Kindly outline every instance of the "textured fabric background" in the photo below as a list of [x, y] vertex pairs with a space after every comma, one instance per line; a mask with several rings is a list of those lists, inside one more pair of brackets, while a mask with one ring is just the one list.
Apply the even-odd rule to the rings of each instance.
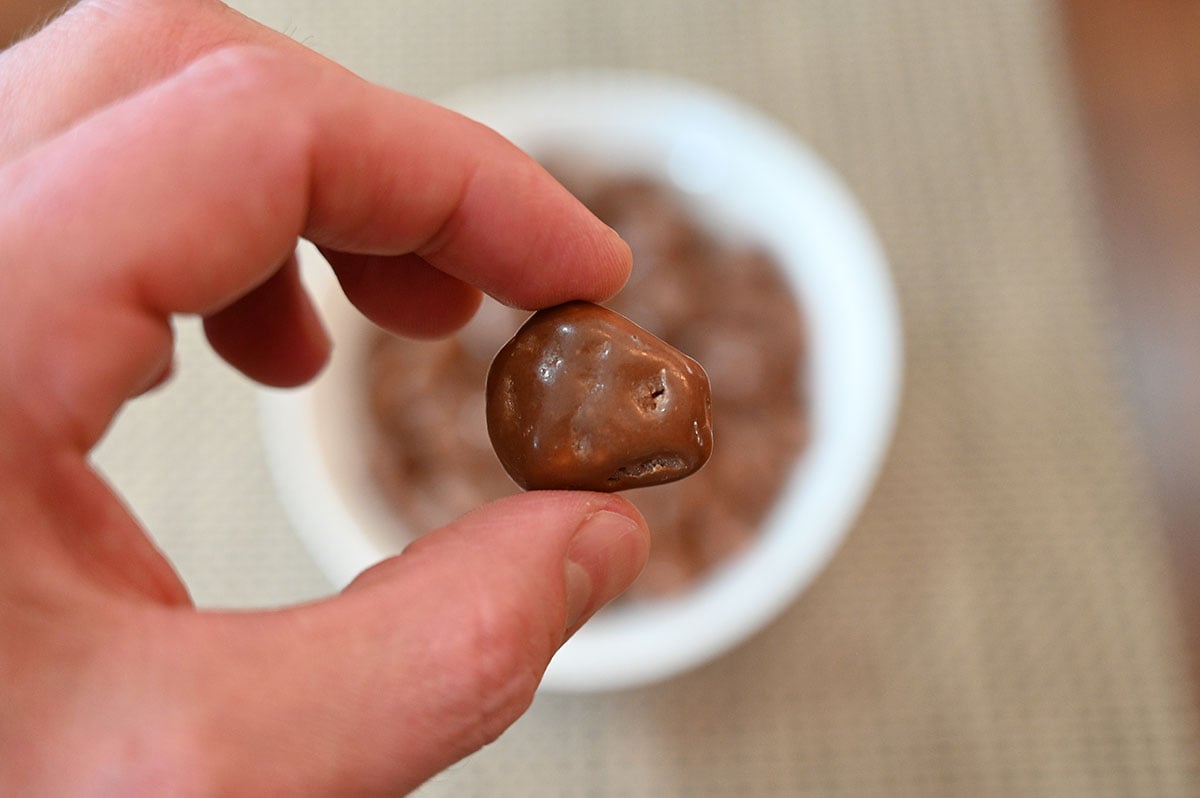
[[[243, 0], [236, 6], [376, 81], [426, 97], [495, 74], [580, 65], [650, 68], [707, 83], [758, 105], [791, 127], [844, 174], [876, 224], [895, 269], [908, 333], [905, 401], [891, 458], [869, 506], [832, 565], [787, 614], [749, 644], [706, 668], [659, 687], [600, 697], [544, 696], [503, 740], [422, 788], [427, 796], [1190, 796], [1200, 794], [1200, 728], [1184, 678], [1181, 643], [1167, 592], [1165, 558], [1132, 427], [1114, 371], [1109, 322], [1081, 145], [1053, 5], [1013, 0], [813, 0], [689, 3], [669, 0], [456, 2]], [[293, 538], [268, 480], [256, 431], [253, 389], [204, 350], [194, 324], [184, 322], [175, 385], [132, 406], [96, 456], [183, 571], [198, 601], [209, 606], [272, 605], [320, 595], [331, 589]]]

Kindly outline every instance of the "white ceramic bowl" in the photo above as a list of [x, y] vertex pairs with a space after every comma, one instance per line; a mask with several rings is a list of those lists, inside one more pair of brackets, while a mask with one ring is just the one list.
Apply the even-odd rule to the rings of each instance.
[[[629, 603], [600, 613], [559, 652], [545, 676], [543, 690], [590, 691], [630, 687], [662, 680], [704, 663], [744, 641], [788, 606], [828, 561], [851, 526], [874, 481], [890, 440], [899, 398], [902, 357], [900, 318], [885, 258], [865, 217], [837, 175], [784, 128], [732, 99], [697, 86], [662, 77], [616, 72], [544, 74], [475, 87], [444, 99], [445, 104], [493, 127], [533, 154], [574, 152], [612, 166], [616, 172], [636, 170], [682, 189], [700, 216], [715, 227], [760, 241], [777, 257], [801, 305], [809, 339], [805, 374], [811, 405], [811, 438], [754, 545], [681, 597], [652, 603]], [[298, 533], [325, 574], [340, 587], [369, 565], [400, 550], [406, 541], [396, 534], [396, 518], [372, 490], [360, 443], [367, 432], [354, 385], [365, 327], [335, 290], [314, 249], [301, 250], [307, 278], [313, 281], [337, 347], [333, 363], [312, 387], [299, 391], [263, 391], [261, 403], [262, 429], [273, 475]]]

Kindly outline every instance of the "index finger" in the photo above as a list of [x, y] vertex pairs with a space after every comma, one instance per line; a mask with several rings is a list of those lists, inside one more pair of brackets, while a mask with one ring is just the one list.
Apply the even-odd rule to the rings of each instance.
[[28, 301], [7, 320], [24, 343], [0, 379], [28, 379], [39, 373], [55, 399], [34, 409], [57, 424], [71, 422], [81, 442], [90, 446], [122, 401], [146, 381], [146, 369], [161, 367], [165, 320], [171, 313], [214, 313], [264, 282], [303, 235], [328, 248], [378, 255], [416, 254], [437, 268], [512, 304], [535, 307], [577, 298], [600, 300], [617, 291], [629, 273], [630, 255], [624, 243], [526, 155], [497, 134], [450, 111], [367, 83], [339, 69], [326, 69], [257, 47], [221, 49], [159, 85], [108, 108], [7, 166], [0, 174], [7, 201], [0, 211], [0, 231], [14, 263], [38, 263], [14, 276]]

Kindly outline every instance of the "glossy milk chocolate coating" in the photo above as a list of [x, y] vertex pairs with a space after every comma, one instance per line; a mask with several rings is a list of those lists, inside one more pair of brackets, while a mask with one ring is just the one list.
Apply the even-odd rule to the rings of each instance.
[[611, 492], [672, 482], [696, 472], [709, 458], [712, 448], [710, 380], [697, 362], [617, 313], [588, 302], [572, 302], [536, 312], [496, 356], [488, 373], [486, 403], [487, 430], [495, 452], [512, 479], [525, 489], [579, 489]]

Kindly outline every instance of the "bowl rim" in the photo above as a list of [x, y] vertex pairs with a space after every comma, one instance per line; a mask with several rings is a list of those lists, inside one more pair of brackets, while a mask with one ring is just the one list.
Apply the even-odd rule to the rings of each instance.
[[[624, 167], [651, 171], [684, 189], [703, 208], [717, 209], [750, 235], [789, 226], [792, 230], [771, 245], [790, 247], [803, 258], [781, 264], [799, 297], [811, 344], [806, 365], [812, 385], [813, 439], [794, 467], [785, 492], [765, 522], [758, 542], [682, 597], [605, 610], [587, 624], [556, 654], [542, 682], [542, 690], [580, 692], [629, 688], [658, 682], [692, 669], [739, 645], [783, 612], [827, 564], [852, 527], [876, 480], [890, 446], [900, 402], [903, 358], [901, 318], [887, 260], [867, 217], [839, 175], [789, 130], [750, 106], [708, 87], [662, 75], [618, 70], [565, 70], [512, 76], [466, 86], [438, 101], [490, 126], [532, 152], [553, 138], [571, 137], [571, 151], [626, 147]], [[326, 577], [341, 587], [366, 566], [388, 555], [363, 529], [363, 515], [350, 507], [355, 501], [333, 488], [339, 478], [322, 443], [314, 407], [314, 394], [327, 389], [324, 376], [300, 391], [260, 390], [260, 426], [270, 472], [294, 529]], [[305, 278], [315, 292], [335, 284], [314, 248], [304, 245], [299, 252]]]

